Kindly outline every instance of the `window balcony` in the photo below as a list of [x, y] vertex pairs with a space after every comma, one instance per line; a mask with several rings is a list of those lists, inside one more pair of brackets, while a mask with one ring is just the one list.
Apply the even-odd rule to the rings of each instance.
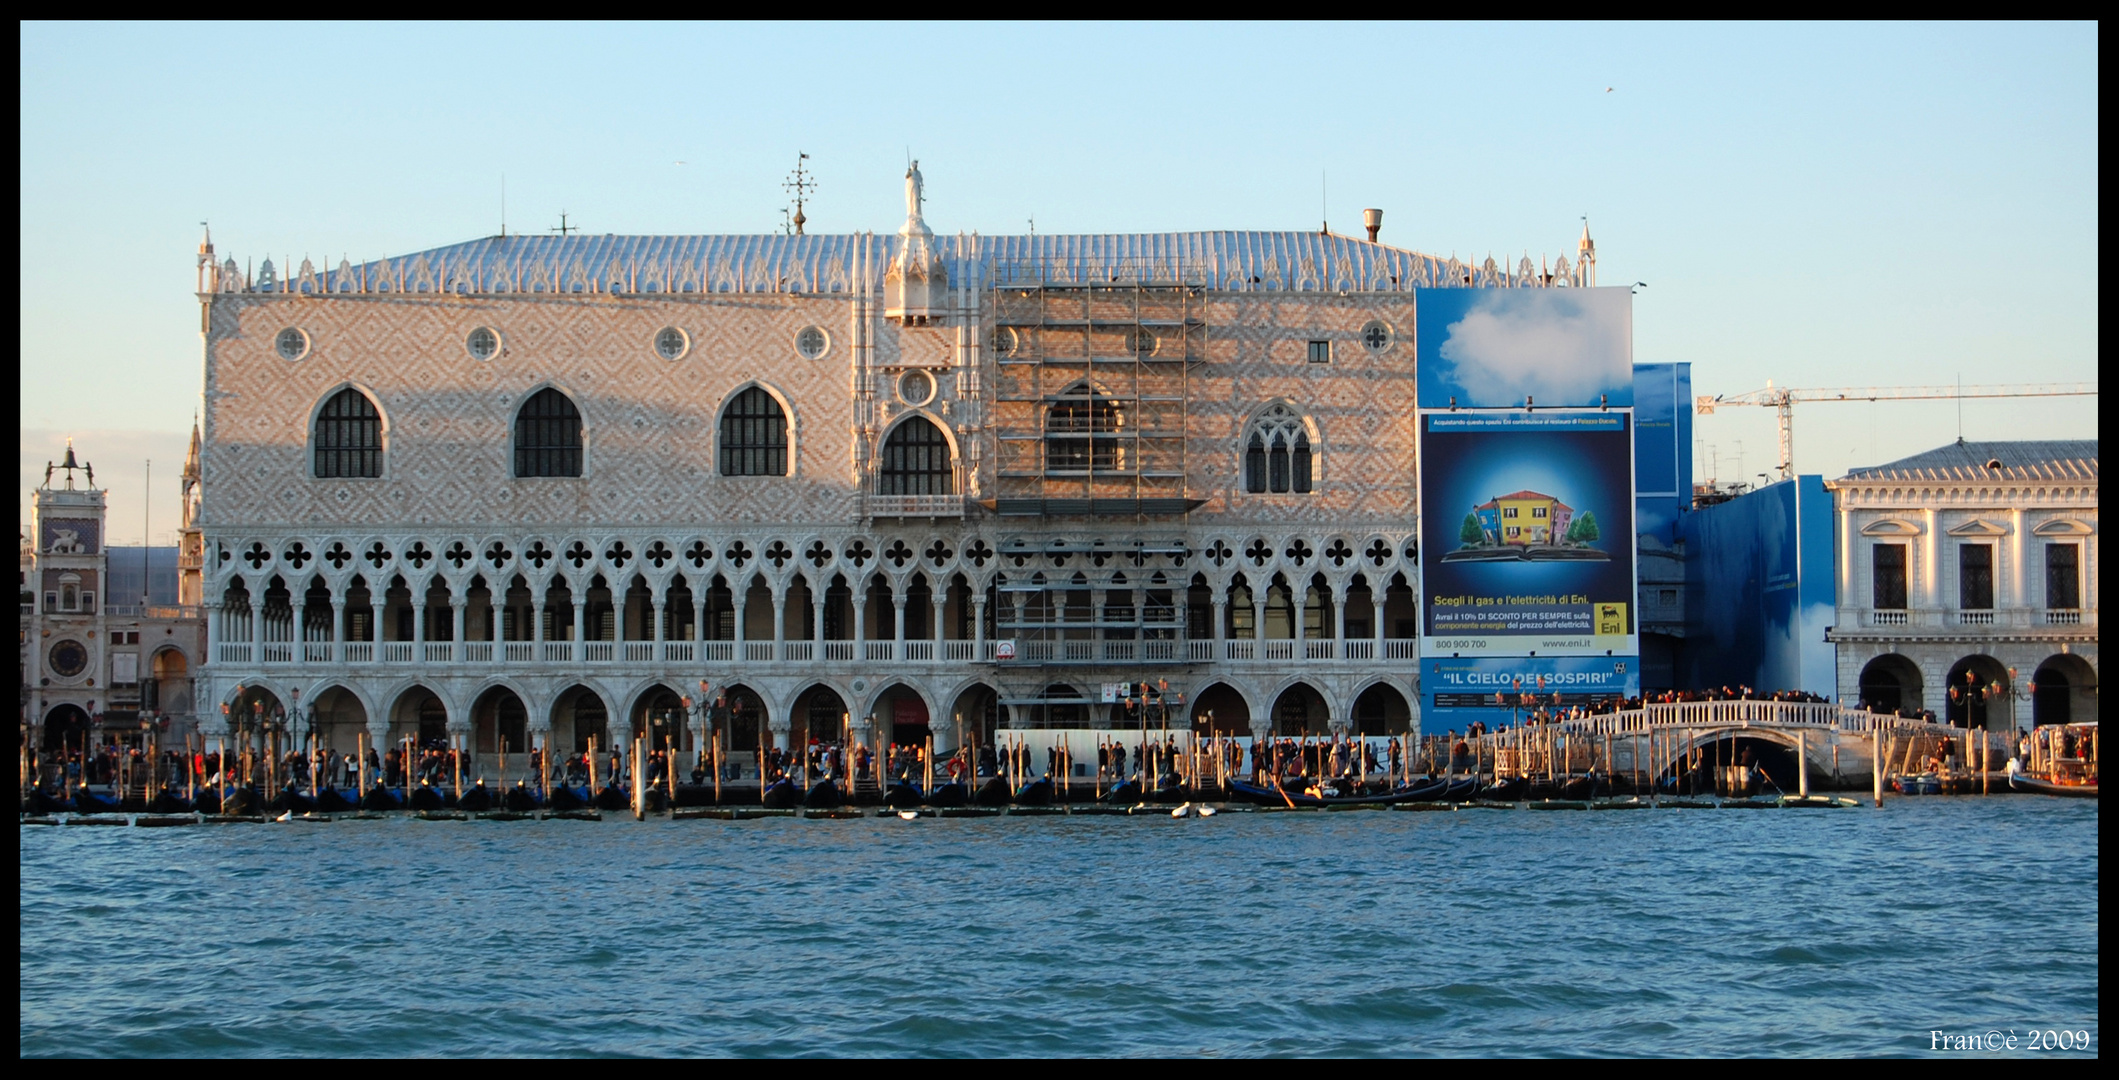
[[964, 513], [964, 497], [960, 495], [877, 495], [868, 496], [867, 507], [869, 516], [876, 518], [961, 518]]

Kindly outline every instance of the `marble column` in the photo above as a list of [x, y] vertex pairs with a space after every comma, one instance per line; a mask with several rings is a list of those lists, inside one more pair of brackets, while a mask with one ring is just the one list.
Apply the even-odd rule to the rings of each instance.
[[345, 659], [345, 651], [344, 646], [347, 639], [347, 604], [344, 596], [341, 592], [332, 596], [332, 633], [330, 659], [332, 663], [343, 663]]

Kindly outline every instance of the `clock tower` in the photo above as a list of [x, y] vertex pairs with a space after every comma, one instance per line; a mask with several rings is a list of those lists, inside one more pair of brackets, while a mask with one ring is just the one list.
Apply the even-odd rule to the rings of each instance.
[[35, 490], [31, 528], [32, 559], [24, 584], [32, 605], [23, 649], [24, 722], [32, 727], [39, 746], [51, 749], [82, 745], [91, 735], [91, 721], [108, 700], [106, 652], [108, 637], [103, 599], [107, 575], [105, 540], [106, 491], [95, 487], [92, 464], [78, 463], [70, 440], [63, 462], [48, 463], [44, 483]]

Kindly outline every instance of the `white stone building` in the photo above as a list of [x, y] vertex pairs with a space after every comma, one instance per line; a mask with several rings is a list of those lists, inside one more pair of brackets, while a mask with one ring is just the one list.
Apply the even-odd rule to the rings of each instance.
[[[144, 595], [113, 595], [106, 530], [107, 492], [95, 486], [92, 466], [78, 462], [70, 442], [64, 461], [48, 465], [44, 483], [33, 492], [32, 519], [20, 545], [20, 703], [26, 738], [34, 732], [37, 745], [50, 751], [112, 739], [140, 746], [145, 722], [179, 738], [192, 726], [193, 679], [204, 652], [204, 630], [196, 605], [146, 604]], [[182, 483], [194, 487], [195, 470], [188, 465]]]
[[1854, 470], [1826, 486], [1835, 494], [1838, 553], [1838, 612], [1829, 638], [1836, 646], [1839, 690], [1842, 702], [1933, 713], [1952, 722], [2006, 731], [2041, 723], [2097, 718], [2097, 442], [2089, 441], [1959, 442], [1881, 466]]
[[201, 698], [239, 710], [314, 707], [330, 738], [468, 735], [484, 752], [682, 725], [680, 700], [704, 681], [735, 700], [734, 743], [837, 733], [842, 719], [950, 747], [968, 727], [1133, 725], [1113, 688], [1150, 684], [1173, 720], [1233, 733], [1417, 728], [1413, 343], [1416, 286], [1559, 288], [1594, 283], [1586, 232], [1574, 263], [1465, 264], [1333, 233], [933, 236], [910, 171], [906, 221], [896, 236], [498, 236], [358, 266], [241, 269], [202, 244], [198, 287], [204, 326], [202, 501], [185, 549], [201, 552], [197, 584], [212, 635]]

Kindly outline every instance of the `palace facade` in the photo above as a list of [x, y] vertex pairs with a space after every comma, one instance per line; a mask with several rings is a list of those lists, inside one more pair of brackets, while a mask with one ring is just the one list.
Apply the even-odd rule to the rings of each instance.
[[1837, 502], [1838, 613], [1829, 638], [1836, 646], [1840, 700], [1886, 710], [1929, 713], [1952, 723], [2004, 731], [2040, 724], [2097, 719], [2098, 646], [2097, 441], [1960, 442], [1887, 464], [1858, 470], [1827, 484]]
[[199, 689], [202, 714], [314, 716], [330, 742], [456, 735], [491, 753], [658, 731], [692, 744], [703, 720], [685, 698], [727, 698], [736, 747], [858, 729], [951, 747], [972, 728], [1136, 726], [1143, 683], [1155, 722], [1232, 733], [1417, 730], [1413, 290], [1420, 287], [1558, 288], [1593, 284], [1594, 252], [1584, 232], [1573, 264], [1464, 264], [1335, 233], [1251, 232], [937, 238], [925, 223], [917, 169], [907, 174], [907, 219], [895, 236], [496, 236], [361, 265], [241, 268], [202, 243], [198, 287], [205, 344], [199, 504], [185, 537], [209, 638]]

